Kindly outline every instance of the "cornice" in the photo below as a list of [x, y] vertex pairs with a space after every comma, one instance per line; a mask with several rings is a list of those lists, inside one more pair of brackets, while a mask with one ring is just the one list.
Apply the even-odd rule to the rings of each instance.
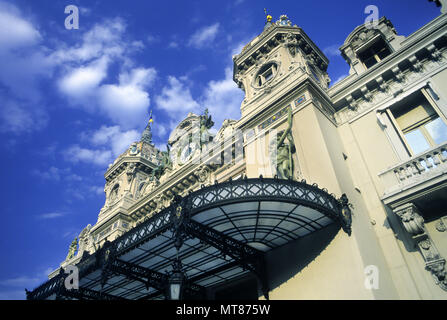
[[329, 87], [328, 94], [335, 103], [343, 99], [353, 91], [358, 90], [362, 87], [387, 71], [392, 69], [403, 61], [408, 59], [417, 52], [427, 47], [440, 38], [445, 37], [447, 26], [447, 14], [439, 17], [435, 20], [423, 27], [421, 31], [419, 30], [408, 37], [402, 42], [402, 47], [397, 51], [393, 53], [381, 62], [359, 75], [353, 74], [344, 79], [350, 78], [350, 81], [341, 81], [330, 88]]

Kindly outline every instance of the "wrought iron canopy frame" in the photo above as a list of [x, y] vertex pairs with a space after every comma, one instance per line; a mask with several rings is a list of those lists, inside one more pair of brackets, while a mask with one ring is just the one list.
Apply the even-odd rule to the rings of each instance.
[[[320, 189], [316, 184], [310, 185], [303, 181], [298, 181], [267, 178], [260, 178], [229, 181], [202, 188], [183, 197], [175, 196], [171, 205], [111, 242], [107, 242], [92, 255], [85, 253], [77, 266], [79, 270], [79, 279], [95, 274], [89, 288], [81, 286], [77, 289], [66, 290], [64, 283], [66, 276], [63, 271], [31, 292], [27, 291], [27, 299], [46, 299], [50, 297], [74, 299], [124, 299], [123, 295], [117, 296], [104, 292], [108, 280], [118, 275], [123, 279], [118, 285], [136, 281], [147, 289], [151, 288], [156, 289], [142, 298], [153, 298], [165, 294], [168, 281], [168, 274], [142, 266], [136, 262], [125, 261], [123, 257], [162, 235], [170, 234], [171, 238], [166, 247], [180, 246], [189, 239], [195, 239], [225, 256], [231, 257], [232, 261], [204, 271], [189, 278], [187, 288], [190, 297], [204, 298], [206, 288], [195, 283], [211, 275], [219, 273], [237, 266], [255, 275], [260, 282], [264, 295], [268, 298], [268, 284], [265, 267], [264, 252], [213, 227], [196, 221], [194, 217], [206, 211], [242, 203], [257, 202], [260, 206], [263, 202], [286, 203], [313, 209], [340, 225], [346, 233], [351, 234], [351, 215], [350, 206], [345, 195], [338, 199], [324, 189]], [[99, 290], [92, 289], [94, 282], [100, 282]]]

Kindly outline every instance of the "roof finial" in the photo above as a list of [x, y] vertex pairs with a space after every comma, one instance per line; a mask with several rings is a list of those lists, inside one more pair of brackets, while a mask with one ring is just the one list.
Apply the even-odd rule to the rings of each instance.
[[270, 23], [272, 20], [272, 16], [268, 14], [267, 15], [267, 11], [265, 7], [264, 10], [266, 17], [267, 23]]
[[269, 14], [267, 14], [267, 11], [264, 7], [264, 11], [266, 15], [266, 20], [264, 28], [264, 31], [271, 27], [273, 25], [272, 22], [272, 16]]
[[153, 143], [152, 142], [152, 139], [151, 124], [153, 122], [152, 115], [152, 109], [150, 112], [150, 117], [147, 125], [142, 135], [141, 141], [145, 142], [149, 144]]

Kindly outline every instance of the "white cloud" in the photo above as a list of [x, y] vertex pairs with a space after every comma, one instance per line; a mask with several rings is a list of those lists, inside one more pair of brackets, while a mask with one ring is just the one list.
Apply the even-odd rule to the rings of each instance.
[[59, 181], [61, 178], [61, 171], [59, 168], [52, 166], [47, 170], [45, 171], [41, 171], [36, 169], [32, 171], [33, 175], [40, 177], [42, 179], [46, 180], [50, 180]]
[[0, 132], [12, 132], [17, 134], [26, 132], [29, 133], [43, 128], [48, 123], [48, 116], [42, 109], [37, 107], [31, 110], [27, 107], [26, 103], [5, 97], [4, 98], [0, 91]]
[[102, 57], [115, 58], [124, 58], [125, 54], [130, 52], [135, 49], [133, 46], [134, 42], [129, 42], [122, 38], [126, 27], [125, 22], [119, 18], [114, 19], [107, 19], [102, 22], [95, 25], [89, 30], [83, 34], [80, 43], [68, 46], [62, 43], [57, 50], [53, 52], [50, 56], [53, 61], [59, 64], [69, 62], [76, 64], [78, 64]]
[[137, 127], [146, 116], [147, 110], [150, 104], [149, 94], [144, 89], [151, 84], [156, 75], [155, 69], [140, 69], [134, 69], [129, 72], [120, 73], [118, 85], [103, 85], [98, 88], [97, 96], [99, 107], [115, 122], [126, 128]]
[[181, 120], [186, 116], [188, 112], [199, 112], [200, 106], [198, 102], [194, 100], [191, 94], [190, 90], [186, 85], [187, 79], [180, 79], [173, 76], [168, 76], [168, 86], [163, 87], [161, 94], [155, 98], [156, 103], [158, 108], [162, 109], [168, 112], [168, 113], [171, 118]]
[[149, 35], [151, 34], [147, 35], [146, 39], [147, 43], [151, 44], [156, 43], [160, 41], [160, 37], [156, 35]]
[[341, 53], [339, 49], [341, 45], [332, 45], [323, 49], [324, 54], [329, 57], [332, 56], [341, 56]]
[[[171, 131], [179, 122], [184, 119], [189, 112], [193, 112], [200, 115], [207, 107], [215, 123], [214, 128], [219, 129], [225, 119], [240, 119], [240, 109], [241, 103], [244, 97], [244, 93], [233, 81], [232, 69], [229, 65], [225, 70], [225, 75], [223, 79], [209, 81], [203, 91], [195, 99], [192, 95], [188, 85], [189, 78], [185, 76], [181, 77], [168, 76], [168, 83], [162, 90], [161, 94], [155, 97], [156, 107], [166, 111], [169, 117], [169, 121], [164, 120], [164, 123], [170, 123], [169, 128]], [[243, 45], [242, 43], [228, 52], [234, 54], [240, 52]]]
[[59, 84], [60, 90], [67, 95], [77, 101], [84, 101], [95, 92], [98, 86], [107, 74], [108, 59], [105, 56], [99, 59], [86, 66], [72, 69], [71, 71], [62, 78]]
[[232, 72], [230, 67], [225, 70], [225, 78], [218, 81], [210, 81], [202, 96], [202, 104], [208, 108], [214, 120], [216, 128], [220, 128], [220, 127], [225, 119], [240, 119], [240, 108], [244, 95], [243, 91], [236, 85], [232, 78]]
[[188, 45], [196, 48], [201, 48], [207, 45], [215, 39], [217, 34], [219, 30], [219, 23], [215, 23], [215, 24], [208, 26], [202, 28], [196, 31], [190, 38], [188, 42]]
[[11, 4], [0, 2], [0, 132], [11, 132], [15, 134], [28, 133], [39, 130], [46, 125], [48, 117], [41, 99], [40, 87], [39, 81], [41, 77], [50, 75], [52, 71], [49, 61], [45, 59], [45, 51], [40, 45], [42, 37], [37, 28], [23, 17], [19, 9]]
[[104, 187], [102, 186], [90, 186], [89, 188], [89, 192], [90, 191], [96, 194], [97, 195], [103, 195], [104, 193]]
[[105, 166], [111, 163], [134, 142], [139, 140], [141, 136], [141, 133], [135, 130], [122, 130], [120, 126], [116, 125], [117, 126], [103, 126], [99, 129], [92, 132], [85, 132], [81, 134], [82, 139], [86, 146], [73, 145], [64, 151], [64, 155], [67, 160], [76, 163], [81, 162], [88, 163], [104, 167]]
[[105, 146], [111, 149], [112, 153], [115, 157], [119, 155], [127, 149], [132, 142], [139, 141], [141, 134], [135, 130], [121, 131], [121, 128], [118, 126], [102, 126], [100, 129], [94, 132], [90, 136], [90, 143], [94, 146]]
[[179, 46], [178, 42], [174, 41], [172, 41], [168, 44], [168, 48], [178, 48]]
[[66, 215], [66, 213], [62, 212], [47, 212], [49, 213], [45, 213], [38, 216], [39, 219], [43, 219], [44, 220], [58, 218]]
[[[64, 75], [60, 80], [59, 87], [62, 93], [68, 98], [72, 105], [80, 106], [91, 112], [98, 111], [105, 115], [114, 122], [125, 128], [133, 128], [141, 124], [141, 119], [145, 117], [150, 103], [150, 98], [147, 89], [152, 83], [156, 76], [156, 69], [149, 68], [134, 67], [129, 54], [143, 46], [141, 41], [130, 42], [125, 39], [124, 34], [126, 26], [121, 19], [113, 19], [102, 25], [96, 25], [83, 35], [81, 44], [76, 45], [74, 49], [60, 50], [53, 55], [53, 59], [60, 62], [65, 61], [71, 63]], [[109, 75], [108, 69], [110, 65], [117, 62], [121, 64], [121, 71], [118, 77], [118, 83], [104, 83]]]
[[38, 42], [41, 38], [39, 31], [34, 28], [32, 24], [20, 17], [20, 13], [17, 8], [6, 3], [0, 3], [0, 47], [3, 50], [7, 49], [33, 45]]
[[66, 160], [76, 163], [78, 162], [91, 163], [96, 165], [103, 166], [109, 164], [113, 159], [111, 150], [101, 149], [90, 149], [81, 147], [78, 145], [74, 145], [66, 150], [65, 154]]
[[61, 169], [53, 166], [50, 166], [48, 169], [44, 170], [39, 170], [35, 169], [31, 172], [33, 175], [38, 177], [44, 180], [55, 181], [59, 181], [63, 179], [63, 180], [71, 182], [78, 181], [82, 181], [83, 179], [82, 177], [72, 172], [70, 168]]

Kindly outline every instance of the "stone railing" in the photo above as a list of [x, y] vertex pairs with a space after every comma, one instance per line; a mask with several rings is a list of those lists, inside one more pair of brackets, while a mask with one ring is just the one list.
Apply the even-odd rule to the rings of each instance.
[[432, 178], [447, 173], [447, 142], [444, 143], [425, 152], [417, 155], [404, 162], [390, 168], [379, 174], [385, 187], [385, 195], [404, 189], [407, 189], [405, 187], [427, 181]]

